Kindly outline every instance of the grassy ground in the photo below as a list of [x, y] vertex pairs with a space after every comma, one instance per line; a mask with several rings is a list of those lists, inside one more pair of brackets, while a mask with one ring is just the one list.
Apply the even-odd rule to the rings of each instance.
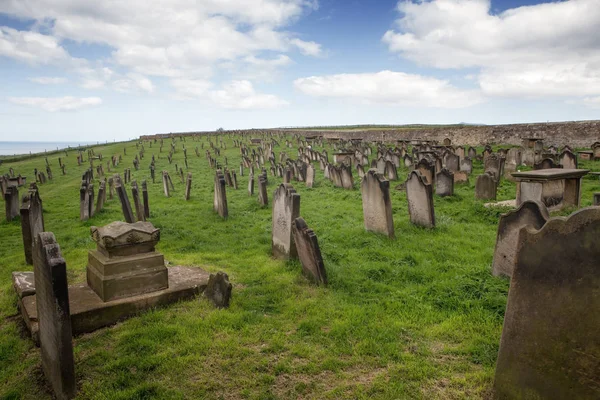
[[[333, 187], [318, 171], [314, 189], [306, 189], [303, 183], [293, 183], [301, 198], [301, 214], [318, 236], [330, 282], [327, 288], [311, 286], [301, 275], [299, 263], [273, 260], [270, 256], [271, 208], [260, 208], [255, 197], [247, 197], [247, 176], [238, 176], [240, 190], [227, 189], [230, 218], [222, 221], [212, 210], [213, 173], [203, 155], [196, 157], [193, 148], [201, 143], [187, 139], [190, 171], [194, 172], [191, 201], [184, 201], [184, 187], [175, 174], [175, 163], [183, 165], [182, 141], [176, 140], [178, 150], [171, 165], [156, 144], [147, 148], [140, 171], [133, 170], [134, 142], [95, 147], [107, 159], [128, 149], [118, 170], [131, 166], [133, 179], [148, 180], [152, 223], [163, 230], [158, 248], [171, 265], [198, 265], [210, 271], [225, 270], [234, 284], [232, 304], [229, 310], [216, 310], [200, 299], [154, 310], [107, 328], [73, 339], [79, 398], [116, 399], [181, 398], [238, 399], [440, 398], [486, 398], [491, 391], [509, 281], [492, 277], [490, 271], [499, 214], [506, 210], [488, 209], [474, 199], [474, 177], [469, 185], [457, 186], [454, 198], [434, 198], [437, 226], [433, 231], [414, 227], [409, 222], [405, 193], [393, 189], [392, 202], [396, 240], [364, 231], [360, 190], [349, 191]], [[11, 284], [11, 271], [32, 269], [24, 264], [19, 220], [7, 223], [3, 217], [0, 223], [0, 397], [8, 399], [51, 398], [40, 368], [40, 352], [24, 334]], [[77, 167], [75, 151], [67, 156], [67, 176], [60, 175], [57, 153], [49, 157], [55, 180], [40, 186], [46, 229], [55, 233], [67, 263], [69, 283], [85, 281], [86, 252], [94, 247], [88, 228], [123, 219], [117, 198], [107, 203], [104, 210], [85, 223], [79, 220], [79, 185], [85, 166]], [[162, 169], [170, 170], [176, 189], [171, 198], [164, 198], [159, 181], [152, 185], [148, 168], [152, 153], [157, 157], [157, 177]], [[12, 167], [32, 179], [34, 167], [45, 170], [42, 157], [0, 165], [0, 174]], [[582, 205], [588, 205], [599, 184], [595, 177], [585, 178]], [[228, 137], [226, 151], [221, 152], [237, 170], [241, 156]], [[504, 180], [499, 190], [498, 200], [514, 198], [515, 184]], [[269, 176], [269, 197], [281, 179]], [[600, 163], [588, 162], [582, 166], [600, 169]], [[406, 178], [408, 170], [402, 169], [399, 175]], [[286, 151], [295, 159], [296, 149]], [[482, 166], [477, 162], [475, 173], [481, 172]]]

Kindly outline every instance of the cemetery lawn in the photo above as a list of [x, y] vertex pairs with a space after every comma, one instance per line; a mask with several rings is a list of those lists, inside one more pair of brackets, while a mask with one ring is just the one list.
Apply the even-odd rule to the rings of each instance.
[[[168, 140], [159, 154], [159, 144], [145, 143], [146, 152], [139, 171], [133, 169], [136, 142], [96, 146], [95, 153], [104, 155], [104, 168], [111, 155], [127, 153], [117, 170], [131, 168], [132, 180], [148, 180], [152, 224], [161, 229], [160, 250], [170, 265], [198, 266], [212, 272], [225, 270], [234, 286], [231, 308], [219, 311], [200, 298], [144, 313], [110, 327], [73, 338], [78, 398], [105, 399], [194, 398], [205, 399], [387, 399], [410, 398], [437, 399], [488, 398], [491, 392], [509, 282], [490, 275], [498, 218], [507, 208], [488, 209], [474, 199], [475, 176], [483, 170], [479, 161], [468, 185], [457, 185], [454, 198], [434, 197], [437, 228], [430, 230], [410, 225], [405, 192], [391, 189], [396, 240], [364, 231], [360, 188], [356, 171], [354, 191], [333, 187], [317, 167], [315, 187], [308, 190], [302, 182], [291, 183], [301, 196], [300, 214], [318, 237], [330, 284], [327, 288], [314, 286], [302, 276], [299, 261], [283, 262], [270, 258], [271, 207], [259, 208], [256, 196], [247, 196], [248, 171], [239, 177], [240, 153], [229, 136], [219, 158], [238, 173], [239, 190], [227, 189], [230, 217], [223, 221], [212, 210], [214, 173], [204, 156], [208, 139], [179, 141], [172, 165], [167, 162]], [[2, 215], [0, 226], [0, 399], [39, 399], [52, 398], [41, 371], [40, 353], [28, 336], [17, 310], [11, 279], [12, 271], [33, 270], [24, 261], [19, 219], [7, 223]], [[38, 187], [43, 203], [46, 230], [54, 233], [66, 259], [69, 283], [84, 282], [88, 250], [96, 247], [90, 236], [90, 226], [101, 226], [123, 218], [117, 197], [106, 202], [105, 209], [86, 222], [79, 221], [79, 185], [87, 164], [77, 167], [75, 151], [47, 156], [55, 179]], [[44, 156], [0, 164], [2, 175], [12, 167], [32, 181], [34, 168], [45, 171]], [[175, 164], [184, 167], [182, 144], [187, 146], [189, 169], [194, 175], [190, 201], [184, 201], [184, 187], [175, 171]], [[583, 179], [582, 206], [591, 205], [592, 193], [598, 190], [598, 179], [590, 176]], [[176, 186], [171, 198], [164, 197], [159, 176], [163, 169], [169, 171]], [[503, 179], [497, 200], [515, 198], [515, 184]], [[269, 205], [280, 179], [269, 174]], [[156, 184], [151, 183], [149, 165], [153, 153], [156, 158]], [[580, 162], [582, 167], [600, 170], [600, 162]], [[283, 150], [296, 159], [296, 149], [274, 148], [277, 156]], [[401, 181], [391, 182], [392, 189], [407, 177], [408, 169], [400, 168]], [[57, 157], [66, 163], [67, 175], [62, 176]], [[198, 145], [200, 158], [193, 152]], [[327, 148], [331, 160], [334, 150]]]

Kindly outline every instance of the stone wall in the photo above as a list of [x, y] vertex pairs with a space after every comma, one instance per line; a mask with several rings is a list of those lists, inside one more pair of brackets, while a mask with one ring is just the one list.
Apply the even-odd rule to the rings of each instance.
[[[589, 148], [593, 142], [600, 141], [600, 121], [579, 121], [577, 122], [563, 122], [475, 126], [461, 125], [442, 127], [433, 127], [375, 130], [325, 130], [321, 131], [313, 130], [286, 130], [287, 133], [297, 134], [305, 136], [322, 136], [327, 138], [362, 139], [373, 141], [416, 140], [431, 140], [441, 142], [446, 138], [450, 139], [453, 145], [468, 145], [503, 144], [521, 145], [524, 138], [539, 138], [544, 139], [544, 144], [560, 146], [567, 144], [573, 147], [582, 148]], [[176, 133], [141, 136], [141, 139], [150, 139], [186, 135], [198, 135], [215, 134], [215, 132], [184, 132]], [[282, 132], [282, 130], [248, 130], [233, 132], [254, 135], [267, 132]], [[231, 133], [230, 130], [223, 133]]]

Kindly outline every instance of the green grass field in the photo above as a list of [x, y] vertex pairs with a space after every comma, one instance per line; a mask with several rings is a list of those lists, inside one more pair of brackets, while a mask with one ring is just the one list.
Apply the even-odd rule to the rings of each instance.
[[[474, 199], [474, 177], [483, 170], [478, 162], [469, 185], [456, 186], [454, 198], [434, 198], [437, 226], [433, 231], [410, 225], [405, 192], [391, 190], [396, 240], [364, 231], [358, 177], [353, 191], [333, 187], [318, 169], [314, 188], [308, 190], [302, 182], [292, 183], [301, 197], [301, 215], [317, 234], [330, 284], [327, 288], [313, 286], [302, 276], [299, 261], [281, 262], [270, 257], [271, 208], [260, 208], [255, 197], [247, 196], [248, 175], [238, 176], [239, 190], [227, 189], [230, 217], [224, 221], [212, 211], [214, 170], [210, 170], [202, 148], [198, 158], [193, 149], [201, 144], [188, 138], [185, 143], [177, 139], [173, 165], [167, 162], [168, 141], [160, 154], [158, 144], [145, 144], [146, 155], [138, 172], [131, 165], [136, 151], [135, 142], [94, 147], [96, 153], [103, 153], [105, 162], [128, 147], [117, 172], [130, 167], [133, 180], [148, 180], [152, 223], [162, 231], [158, 248], [170, 265], [198, 266], [212, 272], [225, 270], [234, 286], [231, 308], [218, 311], [202, 298], [147, 312], [118, 324], [73, 339], [79, 399], [108, 399], [193, 398], [204, 399], [399, 399], [407, 398], [440, 399], [485, 398], [490, 396], [509, 283], [506, 279], [493, 278], [490, 272], [499, 215], [507, 209], [488, 209]], [[33, 268], [25, 265], [19, 220], [6, 222], [2, 214], [0, 232], [0, 399], [39, 399], [52, 397], [41, 371], [40, 354], [23, 328], [11, 283], [11, 272]], [[55, 179], [40, 187], [46, 230], [54, 233], [66, 259], [69, 283], [84, 282], [88, 250], [95, 247], [88, 228], [123, 219], [118, 199], [108, 200], [104, 210], [86, 222], [79, 221], [79, 185], [87, 164], [78, 168], [74, 150], [66, 158], [59, 152], [48, 157]], [[45, 170], [44, 157], [0, 164], [0, 174], [12, 167], [32, 181], [34, 168]], [[184, 165], [182, 145], [188, 147], [188, 159], [193, 178], [191, 200], [184, 201], [184, 186], [175, 173], [175, 164]], [[219, 156], [239, 173], [240, 152], [227, 137], [227, 149]], [[596, 177], [584, 178], [582, 205], [587, 206], [600, 185]], [[176, 188], [171, 198], [164, 197], [159, 177], [161, 169], [169, 170]], [[497, 200], [515, 198], [515, 184], [503, 179]], [[148, 167], [153, 153], [156, 157], [157, 184], [152, 184]], [[269, 201], [281, 179], [269, 176]], [[58, 163], [59, 155], [67, 163], [67, 175], [62, 177]], [[600, 162], [586, 162], [581, 166], [600, 171]], [[285, 149], [291, 158], [296, 158], [296, 148]], [[398, 175], [404, 180], [409, 170], [402, 168]]]

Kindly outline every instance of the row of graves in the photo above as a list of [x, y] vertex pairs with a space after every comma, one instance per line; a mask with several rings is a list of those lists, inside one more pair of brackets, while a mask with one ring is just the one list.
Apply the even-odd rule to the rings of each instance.
[[[581, 179], [588, 171], [577, 169], [577, 159], [571, 149], [545, 149], [538, 139], [521, 147], [493, 152], [489, 146], [479, 155], [474, 147], [399, 142], [392, 148], [381, 142], [373, 146], [358, 140], [328, 142], [321, 138], [310, 141], [297, 136], [297, 160], [287, 156], [292, 143], [281, 135], [266, 133], [253, 138], [230, 135], [240, 152], [239, 176], [248, 175], [248, 195], [254, 196], [255, 172], [258, 176], [258, 203], [268, 207], [268, 173], [281, 180], [272, 195], [271, 253], [275, 259], [299, 259], [304, 275], [317, 284], [327, 285], [327, 274], [317, 236], [300, 214], [300, 197], [291, 182], [301, 182], [312, 188], [317, 168], [338, 188], [355, 190], [354, 170], [360, 183], [365, 231], [395, 237], [389, 183], [399, 179], [397, 168], [410, 167], [408, 178], [395, 189], [405, 190], [410, 219], [413, 224], [435, 230], [434, 192], [440, 196], [453, 196], [454, 185], [469, 181], [475, 159], [483, 164], [485, 172], [475, 178], [475, 199], [493, 200], [501, 178], [517, 180], [517, 209], [500, 217], [492, 273], [511, 280], [494, 386], [497, 398], [600, 398], [600, 315], [599, 273], [596, 261], [600, 255], [600, 208], [590, 206], [567, 217], [550, 217], [548, 212], [567, 206], [579, 206]], [[118, 175], [101, 181], [95, 210], [116, 192], [126, 221], [90, 229], [97, 248], [89, 252], [86, 285], [67, 286], [66, 265], [54, 236], [44, 228], [41, 200], [36, 185], [32, 185], [20, 211], [26, 261], [34, 266], [34, 272], [15, 273], [13, 279], [23, 317], [34, 338], [41, 345], [43, 369], [58, 398], [71, 398], [76, 394], [71, 335], [93, 331], [148, 307], [205, 294], [218, 306], [228, 306], [232, 288], [225, 273], [210, 275], [198, 268], [165, 267], [164, 257], [154, 249], [161, 235], [150, 222], [146, 181], [142, 182], [142, 201], [135, 181], [126, 169], [124, 183]], [[239, 189], [236, 171], [217, 158], [226, 145], [219, 137], [208, 137], [205, 156], [214, 173], [214, 211], [223, 218], [229, 217], [226, 188]], [[94, 215], [93, 168], [83, 175], [80, 193], [82, 221]], [[168, 171], [161, 172], [164, 195], [170, 197], [174, 186]], [[184, 180], [182, 168], [175, 168], [185, 188], [185, 200], [190, 198], [192, 172]], [[137, 214], [132, 211], [124, 184], [129, 182]], [[328, 146], [334, 151], [331, 164], [327, 150], [315, 151], [311, 145]], [[170, 164], [178, 146], [172, 139], [168, 157]], [[521, 174], [517, 169], [525, 163], [535, 169]], [[143, 148], [133, 162], [136, 170], [143, 156]], [[154, 155], [149, 168], [154, 183]], [[119, 158], [113, 157], [110, 162], [115, 168]], [[277, 147], [286, 148], [277, 155]], [[196, 146], [196, 157], [202, 155]], [[187, 168], [187, 149], [184, 153]]]

